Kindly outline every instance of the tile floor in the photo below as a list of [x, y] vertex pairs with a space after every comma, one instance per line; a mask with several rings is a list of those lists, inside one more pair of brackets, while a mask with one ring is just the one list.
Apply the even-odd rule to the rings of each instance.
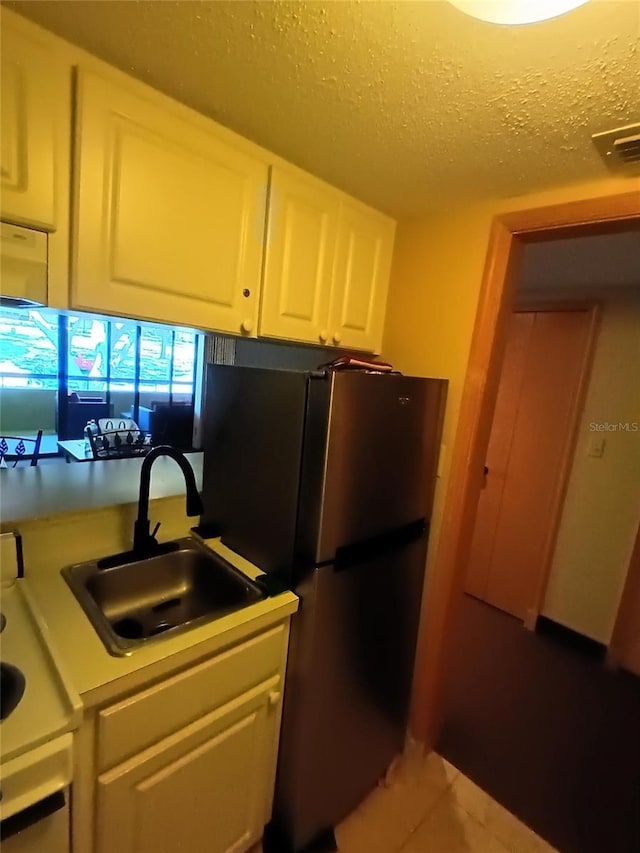
[[444, 759], [433, 752], [424, 758], [418, 754], [405, 756], [392, 768], [387, 777], [335, 831], [341, 853], [555, 853], [550, 846]]

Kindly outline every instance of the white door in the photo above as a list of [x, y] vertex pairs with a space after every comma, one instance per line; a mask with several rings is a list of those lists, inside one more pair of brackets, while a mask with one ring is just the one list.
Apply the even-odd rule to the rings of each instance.
[[278, 680], [272, 679], [167, 738], [98, 778], [96, 840], [96, 853], [180, 853], [241, 853], [260, 838], [269, 815], [274, 773], [272, 744], [277, 741], [279, 716], [276, 710], [280, 697], [273, 687]]
[[265, 265], [259, 335], [320, 344], [329, 343], [329, 331], [327, 326], [340, 195], [315, 180], [272, 168]]
[[507, 344], [486, 458], [486, 483], [480, 497], [471, 548], [465, 591], [531, 624], [535, 622], [540, 592], [544, 585], [549, 558], [549, 548], [559, 511], [558, 496], [562, 494], [573, 451], [577, 412], [576, 404], [587, 376], [586, 368], [591, 342], [592, 314], [590, 309], [518, 311], [510, 319]]
[[240, 334], [255, 333], [263, 248], [265, 207], [268, 165], [217, 137], [215, 124], [140, 85], [125, 86], [83, 69], [79, 73], [77, 106], [77, 168], [74, 269], [72, 295], [74, 307]]
[[336, 261], [330, 310], [329, 327], [331, 342], [352, 349], [380, 352], [395, 230], [395, 223], [390, 219], [357, 203], [342, 202], [338, 230]]
[[8, 15], [3, 15], [2, 26], [1, 89], [1, 218], [12, 223], [28, 225], [47, 231], [56, 229], [56, 193], [67, 192], [67, 185], [56, 185], [56, 156], [64, 156], [64, 146], [59, 146], [59, 133], [69, 134], [71, 83], [71, 67], [62, 62], [49, 47], [16, 28]]

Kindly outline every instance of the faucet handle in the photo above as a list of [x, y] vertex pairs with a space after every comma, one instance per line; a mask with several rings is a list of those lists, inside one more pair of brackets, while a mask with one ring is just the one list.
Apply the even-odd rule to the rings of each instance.
[[155, 539], [157, 533], [161, 525], [161, 522], [157, 522], [151, 534], [151, 539]]

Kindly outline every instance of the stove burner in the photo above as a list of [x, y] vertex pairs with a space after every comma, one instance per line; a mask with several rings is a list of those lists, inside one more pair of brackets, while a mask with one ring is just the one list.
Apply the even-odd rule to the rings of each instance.
[[2, 612], [0, 612], [0, 633], [4, 630], [6, 623], [6, 618]]
[[25, 688], [25, 678], [22, 672], [16, 667], [4, 662], [0, 663], [0, 720], [6, 719], [13, 711], [22, 699]]

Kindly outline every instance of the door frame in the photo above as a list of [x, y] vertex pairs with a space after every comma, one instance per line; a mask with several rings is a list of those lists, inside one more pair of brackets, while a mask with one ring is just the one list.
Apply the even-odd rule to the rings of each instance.
[[431, 570], [431, 585], [418, 646], [410, 722], [411, 734], [428, 749], [432, 748], [440, 730], [444, 714], [445, 689], [457, 610], [463, 591], [470, 544], [482, 482], [484, 465], [506, 343], [508, 318], [516, 303], [517, 280], [524, 247], [528, 243], [625, 230], [631, 222], [640, 225], [640, 193], [634, 191], [499, 215], [493, 218], [463, 392], [438, 545]]
[[629, 644], [633, 641], [634, 628], [638, 632], [637, 620], [639, 609], [638, 602], [640, 598], [640, 524], [639, 524], [620, 601], [612, 635], [607, 652], [607, 664], [614, 668], [618, 668], [624, 662]]

